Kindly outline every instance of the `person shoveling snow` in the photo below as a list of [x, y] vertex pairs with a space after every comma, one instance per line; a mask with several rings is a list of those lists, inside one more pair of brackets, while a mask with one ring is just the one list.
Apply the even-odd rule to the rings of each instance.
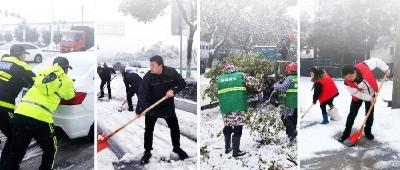
[[[344, 66], [342, 69], [342, 74], [345, 79], [345, 84], [346, 88], [352, 96], [352, 100], [350, 106], [350, 112], [347, 117], [346, 126], [344, 131], [342, 135], [338, 140], [340, 142], [345, 142], [349, 138], [354, 121], [363, 102], [365, 103], [365, 108], [366, 112], [375, 104], [376, 100], [376, 96], [378, 91], [378, 87], [377, 80], [374, 75], [372, 71], [376, 68], [378, 68], [385, 73], [385, 76], [391, 75], [390, 74], [389, 66], [380, 59], [374, 58], [365, 61], [357, 64], [353, 66], [351, 65]], [[371, 132], [374, 118], [374, 109], [372, 108], [371, 112], [368, 118], [364, 127], [364, 133], [366, 138], [370, 140], [374, 140], [374, 136]], [[355, 144], [352, 142], [347, 142], [349, 147]]]
[[150, 70], [143, 78], [141, 82], [138, 94], [138, 103], [136, 109], [136, 114], [139, 114], [152, 103], [156, 102], [165, 95], [168, 98], [146, 114], [145, 119], [145, 126], [144, 145], [145, 151], [141, 160], [141, 164], [147, 164], [152, 155], [151, 152], [152, 148], [154, 127], [159, 117], [165, 119], [171, 131], [171, 139], [173, 147], [173, 152], [177, 153], [182, 160], [188, 158], [187, 153], [180, 148], [180, 133], [178, 121], [175, 111], [174, 99], [174, 95], [181, 91], [186, 86], [186, 82], [182, 77], [175, 69], [165, 66], [164, 67], [163, 58], [157, 55], [150, 58]]
[[100, 96], [97, 97], [100, 99], [104, 97], [104, 88], [107, 83], [108, 95], [108, 99], [112, 100], [110, 99], [112, 98], [111, 91], [111, 82], [115, 75], [112, 79], [111, 74], [116, 74], [115, 70], [112, 68], [108, 67], [106, 63], [105, 62], [102, 68], [99, 66], [97, 69], [97, 74], [98, 72], [100, 79], [101, 77], [100, 92]]
[[[318, 99], [318, 101], [319, 101], [323, 119], [321, 123], [322, 124], [328, 124], [329, 122], [328, 113], [332, 120], [340, 120], [340, 116], [338, 115], [338, 111], [336, 107], [334, 107], [333, 101], [335, 97], [339, 95], [338, 89], [329, 74], [325, 72], [325, 70], [313, 67], [309, 69], [310, 73], [310, 77], [311, 76], [314, 83], [313, 87], [314, 91], [313, 98], [313, 105], [315, 105]], [[329, 111], [325, 110], [327, 105], [330, 107]]]
[[[130, 69], [126, 69], [126, 71], [123, 75], [123, 80], [125, 85], [127, 98], [126, 103], [127, 101], [128, 105], [128, 111], [133, 111], [132, 97], [138, 92], [142, 78], [132, 70]], [[125, 103], [125, 102], [124, 102], [121, 107], [122, 108]], [[121, 110], [122, 112], [122, 109]]]

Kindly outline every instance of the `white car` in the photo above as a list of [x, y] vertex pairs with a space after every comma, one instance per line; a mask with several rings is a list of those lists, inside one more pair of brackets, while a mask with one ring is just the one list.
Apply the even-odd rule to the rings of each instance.
[[128, 64], [130, 65], [126, 67], [125, 70], [127, 69], [132, 70], [136, 73], [141, 77], [142, 77], [150, 70], [149, 68], [150, 62], [148, 61], [135, 61]]
[[25, 61], [30, 62], [41, 63], [43, 59], [43, 53], [42, 49], [35, 45], [31, 43], [10, 43], [2, 46], [0, 46], [0, 56], [2, 56], [5, 54], [9, 54], [11, 46], [16, 44], [20, 45], [24, 47], [26, 51], [30, 53], [26, 58]]
[[[94, 81], [96, 70], [96, 57], [95, 53], [91, 52], [73, 52], [58, 55], [54, 57], [48, 59], [42, 63], [33, 68], [33, 70], [36, 74], [41, 68], [47, 67], [53, 65], [53, 61], [55, 57], [59, 56], [66, 57], [73, 69], [68, 71], [68, 75], [74, 80], [75, 90], [75, 98], [71, 100], [67, 101], [61, 101], [60, 105], [56, 110], [54, 114], [54, 125], [62, 129], [67, 135], [70, 139], [87, 136], [91, 139], [94, 139], [94, 100], [95, 102], [94, 93]], [[21, 94], [25, 94], [24, 92]]]

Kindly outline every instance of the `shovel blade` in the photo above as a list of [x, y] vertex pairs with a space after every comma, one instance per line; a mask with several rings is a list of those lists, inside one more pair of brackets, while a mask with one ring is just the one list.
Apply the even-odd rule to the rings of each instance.
[[107, 139], [105, 134], [100, 134], [98, 135], [97, 146], [97, 152], [99, 152], [103, 150], [104, 149], [109, 147], [108, 138]]
[[344, 142], [347, 146], [351, 147], [357, 144], [360, 139], [362, 135], [362, 131], [363, 132], [361, 129], [360, 131], [358, 131], [353, 134]]

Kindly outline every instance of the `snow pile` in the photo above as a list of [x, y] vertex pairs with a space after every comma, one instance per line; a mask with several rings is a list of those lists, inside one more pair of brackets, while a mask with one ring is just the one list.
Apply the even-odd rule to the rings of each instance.
[[269, 144], [274, 143], [279, 144], [281, 138], [279, 138], [282, 134], [285, 129], [285, 127], [281, 117], [284, 117], [283, 112], [285, 112], [284, 107], [277, 107], [270, 105], [263, 104], [259, 105], [255, 108], [250, 107], [246, 115], [247, 126], [251, 129], [251, 135], [257, 138], [261, 144]]
[[105, 149], [103, 150], [97, 154], [97, 165], [98, 169], [114, 169], [114, 168], [110, 162], [114, 162], [118, 160], [118, 158], [114, 155], [110, 149]]
[[[197, 166], [192, 166], [195, 165], [197, 160], [196, 155], [183, 161], [177, 161], [179, 160], [179, 156], [178, 155], [174, 153], [170, 154], [169, 152], [165, 152], [163, 153], [159, 153], [155, 155], [154, 154], [150, 160], [149, 164], [144, 165], [145, 170], [146, 169], [160, 169], [189, 170], [195, 170]], [[128, 163], [128, 164], [134, 160], [140, 160], [142, 153], [132, 154], [134, 153], [127, 153], [116, 163], [114, 164], [123, 163]], [[123, 165], [119, 168], [124, 168], [125, 165], [121, 164]]]
[[[351, 97], [345, 88], [343, 81], [336, 80], [335, 83], [339, 90], [339, 96], [335, 98], [334, 105], [339, 109], [339, 113], [342, 118], [340, 121], [332, 121], [326, 125], [317, 124], [322, 120], [322, 116], [318, 102], [306, 115], [300, 124], [301, 129], [299, 135], [298, 143], [299, 149], [299, 157], [302, 159], [301, 164], [302, 168], [323, 168], [327, 169], [334, 168], [357, 168], [392, 168], [400, 165], [400, 137], [397, 132], [400, 127], [397, 120], [400, 120], [400, 109], [392, 109], [387, 107], [387, 103], [383, 103], [382, 99], [392, 95], [393, 84], [392, 80], [385, 83], [378, 97], [377, 103], [375, 106], [374, 123], [372, 128], [372, 132], [375, 136], [375, 140], [370, 141], [362, 137], [357, 146], [350, 148], [336, 141], [333, 137], [342, 135], [345, 125], [347, 116], [349, 112]], [[300, 110], [304, 111], [312, 102], [312, 93], [311, 89], [313, 84], [308, 77], [301, 77], [299, 85], [300, 90], [299, 99], [299, 104]], [[362, 122], [365, 117], [365, 108], [363, 104], [360, 109], [357, 117], [353, 126], [353, 132], [360, 127]], [[347, 162], [346, 166], [339, 165], [337, 164]]]

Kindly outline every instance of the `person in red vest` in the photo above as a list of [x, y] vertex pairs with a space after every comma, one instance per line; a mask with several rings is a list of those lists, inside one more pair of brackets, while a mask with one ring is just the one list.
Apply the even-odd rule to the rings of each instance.
[[313, 103], [314, 105], [319, 101], [323, 119], [321, 123], [319, 124], [329, 124], [328, 113], [326, 108], [327, 104], [330, 108], [330, 110], [334, 109], [333, 101], [335, 97], [339, 95], [338, 89], [329, 74], [325, 72], [325, 70], [312, 67], [310, 70], [310, 74], [314, 83], [313, 86], [314, 91], [313, 98]]
[[[345, 79], [344, 83], [348, 91], [352, 96], [352, 100], [350, 106], [350, 112], [347, 117], [346, 126], [344, 131], [342, 135], [339, 139], [339, 142], [344, 142], [350, 135], [351, 131], [354, 121], [363, 102], [365, 103], [365, 110], [367, 114], [370, 106], [375, 104], [376, 100], [375, 96], [378, 90], [377, 80], [374, 75], [372, 71], [377, 68], [384, 72], [386, 76], [391, 74], [390, 73], [389, 67], [385, 62], [380, 59], [376, 58], [371, 58], [371, 59], [361, 62], [353, 66], [351, 65], [344, 66], [342, 69], [342, 74]], [[366, 122], [364, 129], [364, 133], [366, 138], [370, 140], [374, 140], [374, 135], [370, 132], [373, 124], [374, 114], [374, 109], [372, 109], [371, 113]]]

